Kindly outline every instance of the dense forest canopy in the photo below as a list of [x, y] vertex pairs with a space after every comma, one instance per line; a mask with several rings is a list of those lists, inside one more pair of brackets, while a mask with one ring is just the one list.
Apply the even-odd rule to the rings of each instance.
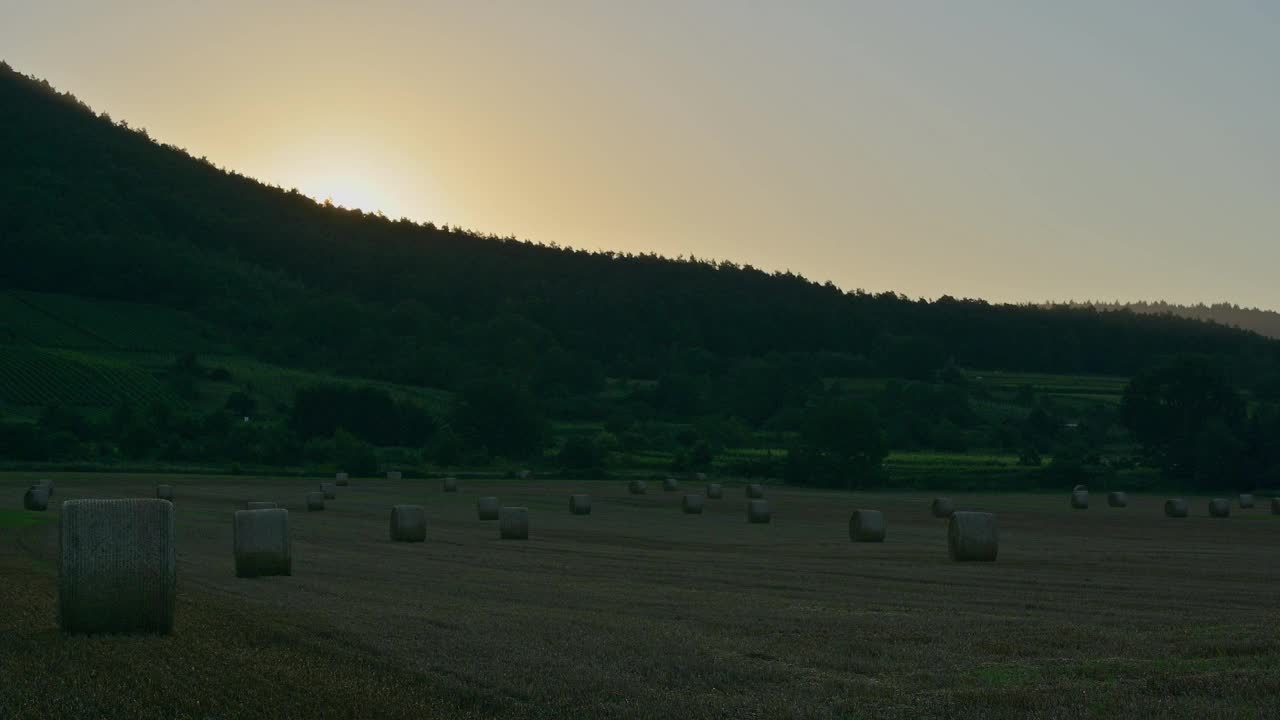
[[1233, 303], [1221, 302], [1217, 303], [1188, 305], [1158, 301], [1122, 302], [1084, 301], [1065, 303], [1073, 307], [1093, 308], [1106, 311], [1130, 311], [1137, 314], [1166, 315], [1212, 322], [1227, 326], [1249, 330], [1273, 339], [1280, 338], [1280, 313], [1271, 310], [1241, 306]]
[[[369, 467], [377, 463], [362, 443], [429, 446], [442, 465], [475, 457], [537, 455], [553, 441], [547, 418], [592, 421], [607, 429], [608, 443], [569, 443], [566, 463], [583, 463], [615, 451], [666, 447], [681, 468], [704, 467], [721, 449], [775, 432], [778, 444], [797, 443], [789, 469], [838, 485], [850, 483], [849, 467], [872, 475], [889, 448], [996, 448], [1021, 452], [1031, 467], [1060, 444], [1060, 428], [1069, 423], [1094, 433], [1093, 448], [1075, 453], [1080, 463], [1095, 455], [1118, 420], [1114, 410], [1060, 412], [1027, 392], [1012, 417], [961, 370], [1132, 376], [1168, 358], [1195, 352], [1243, 387], [1273, 381], [1280, 343], [1237, 328], [1165, 314], [1075, 306], [1014, 305], [945, 297], [933, 301], [840, 288], [730, 262], [570, 249], [345, 209], [240, 175], [154, 139], [0, 62], [0, 288], [144, 303], [182, 310], [221, 330], [236, 351], [282, 367], [450, 391], [457, 403], [445, 417], [428, 417], [392, 398], [321, 385], [301, 392], [270, 438], [227, 421], [255, 403], [245, 390], [215, 416], [196, 418], [157, 408], [122, 408], [98, 429], [53, 407], [40, 420], [71, 443], [91, 437], [144, 454], [215, 458], [257, 447], [251, 459], [272, 463], [311, 453]], [[840, 377], [887, 380], [866, 402], [841, 397]], [[207, 378], [193, 361], [169, 373], [188, 396]], [[834, 442], [860, 427], [858, 443]], [[15, 447], [32, 440], [19, 428]]]

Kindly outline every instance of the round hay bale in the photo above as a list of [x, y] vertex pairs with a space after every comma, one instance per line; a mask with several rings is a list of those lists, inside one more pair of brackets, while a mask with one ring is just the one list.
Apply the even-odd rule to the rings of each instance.
[[762, 485], [757, 483], [748, 484], [745, 489], [745, 494], [748, 499], [764, 499], [764, 490]]
[[570, 496], [570, 509], [572, 514], [577, 515], [586, 515], [590, 514], [592, 508], [590, 495], [584, 494], [575, 494]]
[[1226, 518], [1230, 516], [1231, 506], [1230, 502], [1224, 498], [1213, 498], [1209, 504], [1209, 516], [1217, 518]]
[[388, 471], [386, 475], [387, 480], [397, 482], [401, 481], [403, 477], [402, 471]]
[[723, 488], [721, 484], [717, 483], [711, 483], [706, 486], [705, 494], [708, 499], [721, 499], [723, 496]]
[[640, 495], [645, 494], [647, 490], [647, 486], [645, 482], [641, 480], [631, 480], [628, 486], [629, 493], [635, 495]]
[[425, 510], [421, 505], [393, 505], [390, 517], [390, 537], [393, 542], [424, 542], [426, 535], [426, 521]]
[[1164, 513], [1166, 517], [1175, 518], [1184, 518], [1188, 516], [1189, 508], [1187, 501], [1180, 498], [1167, 499], [1164, 505]]
[[886, 523], [883, 511], [858, 509], [851, 514], [849, 525], [849, 534], [852, 542], [883, 542], [886, 535]]
[[948, 530], [948, 544], [950, 558], [955, 561], [993, 561], [997, 559], [999, 539], [995, 514], [983, 512], [967, 512], [957, 511], [951, 517]]
[[307, 511], [323, 511], [325, 508], [325, 499], [322, 492], [310, 492], [305, 495], [305, 500]]
[[348, 473], [344, 472], [338, 472], [335, 476], [335, 484], [340, 487], [344, 487], [349, 485], [349, 477]]
[[1087, 491], [1082, 491], [1078, 490], [1072, 492], [1071, 499], [1071, 508], [1079, 510], [1088, 509], [1089, 505], [1089, 495]]
[[522, 480], [526, 480], [531, 479], [532, 475], [531, 471], [527, 470], [521, 470], [518, 474], [518, 478]]
[[173, 486], [166, 484], [158, 484], [155, 489], [155, 497], [162, 500], [173, 501]]
[[46, 486], [38, 485], [32, 485], [24, 492], [23, 506], [25, 510], [42, 512], [47, 510], [47, 506], [49, 501], [49, 491]]
[[236, 511], [234, 515], [234, 527], [233, 548], [236, 576], [243, 578], [280, 575], [291, 576], [291, 550], [288, 523], [289, 512], [279, 508]]
[[323, 494], [326, 500], [331, 500], [336, 499], [336, 484], [332, 482], [322, 482], [320, 485], [320, 490]]
[[1088, 492], [1087, 486], [1083, 484], [1079, 484], [1073, 487], [1073, 492]]
[[452, 493], [458, 491], [458, 481], [456, 477], [445, 477], [442, 484], [443, 491]]
[[771, 520], [771, 512], [767, 500], [759, 499], [753, 499], [748, 501], [747, 516], [749, 523], [769, 523]]
[[663, 490], [666, 492], [676, 492], [679, 488], [679, 482], [676, 478], [668, 477], [663, 482]]
[[490, 521], [499, 519], [499, 500], [496, 496], [479, 497], [476, 502], [478, 519], [482, 521]]
[[54, 494], [54, 485], [52, 481], [47, 479], [42, 479], [37, 482], [37, 486], [41, 486], [46, 488], [48, 492], [49, 497], [52, 498]]
[[275, 502], [267, 501], [248, 501], [246, 504], [246, 510], [260, 510], [277, 509], [279, 505]]
[[705, 482], [707, 479], [707, 474], [704, 472], [698, 472], [694, 474], [694, 480], [701, 482]]
[[1271, 501], [1271, 511], [1273, 515], [1280, 515], [1280, 498], [1273, 498]]
[[704, 506], [704, 496], [697, 494], [688, 494], [683, 497], [682, 502], [682, 509], [685, 514], [702, 514]]
[[1127, 493], [1120, 491], [1113, 491], [1108, 494], [1108, 506], [1116, 508], [1122, 508], [1127, 507], [1128, 502]]
[[1243, 509], [1252, 509], [1255, 505], [1255, 497], [1251, 494], [1240, 494], [1238, 499], [1239, 507]]
[[176, 592], [176, 566], [174, 504], [157, 499], [116, 499], [112, 500], [74, 500], [63, 503], [60, 524], [59, 610], [61, 628], [67, 632], [151, 632], [167, 634], [173, 630]]
[[948, 498], [935, 498], [931, 504], [931, 514], [936, 518], [950, 518], [955, 511], [954, 502]]
[[529, 533], [529, 526], [528, 509], [524, 507], [502, 507], [500, 511], [499, 526], [501, 539], [528, 539]]

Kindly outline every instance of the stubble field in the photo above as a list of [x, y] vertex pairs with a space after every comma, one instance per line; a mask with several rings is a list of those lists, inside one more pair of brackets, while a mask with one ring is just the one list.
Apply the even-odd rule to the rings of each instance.
[[[647, 496], [628, 496], [624, 481], [465, 481], [457, 494], [441, 492], [439, 481], [354, 479], [323, 512], [305, 512], [303, 495], [320, 481], [290, 478], [75, 475], [51, 475], [57, 491], [48, 513], [0, 512], [0, 718], [483, 717], [723, 718], [1280, 717], [1280, 520], [1264, 501], [1225, 520], [1208, 518], [1206, 498], [1191, 498], [1192, 517], [1172, 520], [1162, 515], [1163, 497], [1131, 495], [1129, 508], [1111, 509], [1096, 492], [1090, 511], [1070, 511], [1067, 494], [952, 495], [958, 508], [997, 512], [1002, 538], [996, 563], [953, 563], [946, 555], [946, 522], [929, 516], [930, 494], [830, 493], [768, 487], [773, 523], [747, 524], [742, 485], [730, 483], [701, 516], [681, 513], [680, 495], [702, 489], [688, 482], [672, 494], [650, 481]], [[178, 618], [173, 636], [67, 636], [57, 630], [57, 503], [76, 497], [149, 497], [158, 481], [175, 485], [179, 572]], [[231, 513], [249, 500], [275, 500], [290, 510], [293, 576], [237, 580], [232, 564]], [[531, 539], [500, 541], [496, 523], [476, 520], [475, 499], [486, 494], [531, 509]], [[390, 543], [388, 515], [394, 503], [423, 504], [429, 517], [426, 543]], [[882, 509], [890, 524], [884, 544], [850, 543], [846, 527], [854, 508]], [[0, 474], [0, 492], [12, 510], [36, 475]], [[568, 513], [569, 493], [590, 492], [595, 507], [588, 517]]]

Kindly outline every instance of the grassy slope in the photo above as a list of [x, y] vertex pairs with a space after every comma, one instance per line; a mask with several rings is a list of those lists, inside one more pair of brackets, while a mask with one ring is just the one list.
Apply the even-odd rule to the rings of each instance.
[[322, 381], [363, 384], [385, 388], [395, 396], [443, 413], [450, 396], [449, 392], [326, 375], [276, 366], [233, 353], [214, 329], [187, 313], [149, 305], [83, 299], [70, 296], [10, 291], [0, 293], [0, 415], [34, 418], [45, 405], [57, 403], [103, 413], [122, 400], [144, 403], [152, 399], [181, 404], [166, 379], [169, 370], [180, 353], [197, 352], [203, 366], [226, 368], [231, 374], [231, 380], [198, 382], [199, 397], [186, 403], [204, 412], [223, 406], [230, 393], [247, 389], [265, 417], [279, 416], [289, 407], [299, 386]]
[[[0, 597], [0, 665], [7, 671], [0, 718], [41, 718], [56, 706], [64, 717], [506, 717], [699, 718], [742, 717], [881, 718], [1267, 717], [1280, 690], [1279, 568], [1269, 556], [1280, 537], [1280, 520], [1259, 509], [1217, 521], [1204, 516], [1204, 498], [1193, 498], [1193, 518], [1164, 519], [1158, 497], [1134, 494], [1130, 508], [1070, 512], [1064, 495], [954, 495], [959, 506], [999, 512], [1002, 546], [996, 564], [959, 564], [946, 560], [945, 523], [928, 517], [928, 495], [828, 493], [769, 488], [774, 523], [749, 526], [742, 517], [742, 487], [732, 483], [702, 517], [680, 514], [678, 492], [628, 496], [621, 482], [465, 482], [459, 494], [442, 494], [434, 483], [355, 480], [323, 513], [299, 512], [304, 479], [168, 477], [177, 489], [180, 589], [177, 634], [169, 637], [65, 637], [55, 628], [56, 525], [0, 533]], [[280, 500], [293, 512], [294, 577], [236, 580], [231, 569], [229, 512], [250, 496]], [[527, 542], [500, 542], [494, 524], [475, 521], [474, 498], [491, 494], [532, 509], [532, 538]], [[387, 508], [405, 500], [428, 506], [429, 541], [418, 546], [385, 541]], [[142, 494], [154, 481], [121, 476], [57, 476], [64, 497]], [[844, 530], [851, 507], [879, 507], [889, 516], [889, 537], [884, 544], [850, 544]], [[586, 488], [595, 496], [592, 516], [570, 516], [564, 496]], [[32, 477], [0, 474], [0, 493], [12, 494]]]

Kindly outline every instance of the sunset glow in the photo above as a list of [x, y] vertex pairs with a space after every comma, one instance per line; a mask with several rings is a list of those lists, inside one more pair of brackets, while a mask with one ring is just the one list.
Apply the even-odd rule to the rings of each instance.
[[225, 167], [335, 203], [562, 245], [731, 259], [865, 289], [1010, 300], [1148, 298], [1280, 306], [1269, 268], [1279, 265], [1280, 191], [1280, 104], [1269, 72], [1280, 63], [1280, 20], [1269, 5], [1180, 3], [816, 3], [801, 13], [778, 5], [723, 2], [625, 4], [563, 1], [550, 3], [182, 4], [65, 2], [8, 8], [0, 32], [5, 58], [112, 114]]

